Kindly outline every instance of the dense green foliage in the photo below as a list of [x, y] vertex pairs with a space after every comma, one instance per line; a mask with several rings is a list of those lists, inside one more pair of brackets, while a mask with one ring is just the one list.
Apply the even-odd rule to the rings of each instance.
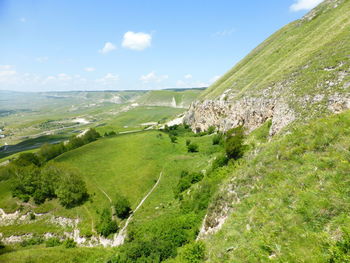
[[103, 209], [100, 215], [100, 219], [97, 226], [97, 230], [102, 236], [107, 237], [111, 234], [114, 233], [116, 233], [118, 230], [118, 226], [115, 220], [112, 219], [112, 217], [110, 209], [104, 208], [106, 209]]
[[229, 130], [226, 135], [225, 146], [226, 156], [230, 159], [236, 160], [242, 157], [245, 149], [246, 148], [244, 144], [244, 130], [243, 126], [238, 126], [240, 127], [234, 128]]
[[27, 202], [31, 196], [36, 203], [39, 204], [43, 203], [47, 199], [58, 198], [60, 203], [65, 207], [69, 208], [80, 204], [86, 200], [88, 196], [86, 187], [84, 181], [82, 180], [77, 172], [67, 167], [58, 165], [49, 165], [41, 168], [31, 165], [23, 167], [12, 166], [12, 174], [11, 176], [13, 196], [17, 197]]
[[199, 147], [198, 144], [192, 143], [191, 143], [187, 145], [187, 148], [188, 152], [192, 153], [197, 152], [198, 152]]
[[181, 193], [191, 187], [191, 185], [199, 182], [203, 179], [204, 175], [202, 173], [194, 172], [182, 171], [180, 175], [180, 178], [178, 183], [174, 191], [176, 197], [179, 197]]
[[116, 215], [121, 219], [123, 219], [127, 218], [130, 214], [132, 210], [131, 211], [131, 207], [130, 203], [127, 198], [117, 193], [113, 204], [114, 206]]
[[46, 247], [53, 247], [61, 245], [62, 243], [59, 238], [55, 237], [50, 237], [52, 238], [48, 238], [45, 242]]

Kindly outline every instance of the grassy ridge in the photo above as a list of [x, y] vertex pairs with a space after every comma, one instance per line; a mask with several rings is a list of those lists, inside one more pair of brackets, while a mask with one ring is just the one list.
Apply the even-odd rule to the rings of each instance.
[[[229, 88], [238, 98], [251, 95], [259, 95], [262, 90], [269, 88], [286, 98], [292, 108], [298, 112], [310, 113], [308, 104], [304, 110], [297, 99], [306, 95], [311, 97], [317, 94], [325, 94], [337, 92], [348, 92], [349, 88], [343, 89], [344, 84], [349, 80], [349, 74], [342, 79], [341, 74], [347, 70], [350, 64], [350, 37], [348, 33], [350, 29], [350, 1], [338, 1], [338, 6], [334, 8], [335, 4], [330, 1], [326, 1], [313, 11], [315, 15], [311, 20], [305, 19], [296, 21], [282, 28], [266, 40], [210, 87], [201, 94], [200, 99], [212, 99], [218, 97]], [[332, 86], [327, 85], [327, 81], [334, 82]], [[320, 104], [325, 104], [326, 98]], [[323, 111], [322, 107], [317, 111]]]
[[[173, 106], [177, 107], [186, 108], [190, 106], [191, 102], [193, 102], [202, 92], [202, 90], [191, 89], [191, 90], [180, 91], [170, 90], [157, 90], [151, 91], [146, 94], [137, 100], [141, 105], [154, 105]], [[172, 104], [175, 102], [175, 105]]]
[[[231, 201], [232, 212], [221, 230], [216, 234], [210, 237], [205, 241], [209, 250], [209, 262], [344, 262], [345, 259], [338, 261], [333, 252], [340, 242], [348, 242], [347, 235], [350, 228], [350, 199], [349, 195], [350, 187], [349, 175], [350, 167], [350, 154], [349, 150], [350, 140], [350, 111], [343, 114], [316, 121], [309, 125], [295, 128], [291, 134], [277, 138], [264, 146], [260, 146], [258, 153], [253, 159], [247, 158], [246, 163], [232, 173], [232, 178], [225, 189], [229, 189], [237, 194], [237, 199]], [[224, 199], [226, 190], [217, 197], [216, 202]], [[329, 261], [332, 257], [334, 261]]]

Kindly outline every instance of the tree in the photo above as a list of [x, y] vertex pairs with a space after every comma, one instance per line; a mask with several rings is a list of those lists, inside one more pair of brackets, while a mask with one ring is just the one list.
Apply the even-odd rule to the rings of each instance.
[[82, 138], [85, 144], [89, 143], [96, 140], [101, 137], [100, 135], [95, 129], [91, 128], [82, 136]]
[[131, 207], [129, 201], [123, 196], [117, 193], [114, 204], [116, 214], [119, 218], [124, 219], [128, 217], [131, 211]]
[[85, 201], [88, 197], [88, 195], [85, 183], [78, 174], [66, 168], [67, 169], [63, 170], [59, 180], [58, 186], [55, 192], [62, 206], [69, 208], [79, 205]]
[[14, 161], [14, 164], [18, 166], [27, 166], [31, 165], [40, 166], [40, 161], [37, 155], [33, 153], [21, 153], [18, 158]]
[[244, 139], [244, 131], [243, 126], [239, 126], [239, 127], [231, 129], [227, 132], [226, 136], [225, 147], [225, 151], [228, 158], [236, 160], [242, 157], [244, 153], [245, 147], [244, 143], [243, 145]]

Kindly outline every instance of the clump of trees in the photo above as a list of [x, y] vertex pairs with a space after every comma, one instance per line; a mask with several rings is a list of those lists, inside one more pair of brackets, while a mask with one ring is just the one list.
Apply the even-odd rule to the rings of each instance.
[[110, 234], [115, 233], [118, 231], [118, 226], [115, 220], [112, 219], [111, 210], [106, 208], [101, 211], [99, 222], [96, 229], [98, 233], [105, 237], [108, 237]]
[[41, 169], [38, 167], [33, 165], [21, 166], [11, 166], [12, 180], [12, 193], [14, 197], [17, 197], [26, 203], [32, 197], [36, 204], [40, 204], [44, 202], [48, 199], [58, 198], [61, 205], [67, 208], [73, 207], [82, 204], [88, 197], [88, 195], [85, 183], [77, 172], [66, 166], [56, 164], [52, 164]]
[[126, 219], [130, 214], [132, 210], [129, 201], [123, 196], [119, 194], [117, 194], [115, 198], [114, 205], [116, 215], [121, 219]]
[[242, 157], [246, 148], [244, 144], [244, 130], [243, 126], [239, 126], [237, 127], [229, 130], [226, 134], [225, 144], [225, 148], [226, 156], [230, 159], [236, 160]]
[[99, 133], [95, 130], [95, 129], [91, 128], [81, 136], [74, 136], [70, 138], [68, 142], [64, 143], [63, 142], [58, 144], [51, 144], [45, 143], [47, 144], [42, 145], [38, 153], [38, 158], [41, 162], [42, 163], [46, 162], [58, 156], [67, 151], [75, 149], [92, 142], [96, 140], [101, 137]]

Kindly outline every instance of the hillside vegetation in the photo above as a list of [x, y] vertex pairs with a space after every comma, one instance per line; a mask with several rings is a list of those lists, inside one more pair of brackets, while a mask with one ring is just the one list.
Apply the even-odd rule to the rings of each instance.
[[[295, 127], [291, 134], [275, 138], [270, 142], [257, 148], [257, 154], [247, 156], [242, 164], [232, 172], [231, 178], [225, 185], [209, 209], [209, 213], [212, 218], [223, 216], [224, 212], [219, 209], [227, 204], [230, 212], [228, 218], [220, 231], [212, 236], [204, 239], [207, 245], [209, 262], [348, 262], [350, 258], [349, 254], [350, 208], [350, 183], [349, 179], [350, 163], [350, 111], [346, 113], [315, 121], [306, 126]], [[215, 220], [211, 222], [207, 220], [207, 227], [216, 225]]]

